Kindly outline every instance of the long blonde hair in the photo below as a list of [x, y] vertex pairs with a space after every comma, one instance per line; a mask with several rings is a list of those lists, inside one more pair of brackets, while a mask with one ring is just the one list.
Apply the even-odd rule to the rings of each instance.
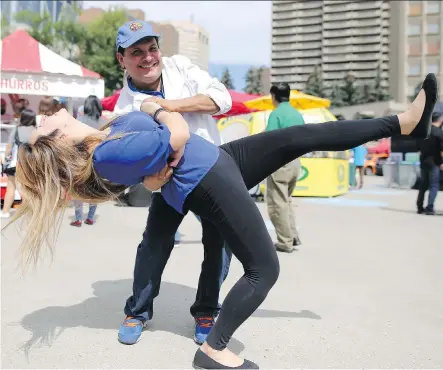
[[[12, 219], [5, 227], [22, 218], [27, 229], [20, 248], [21, 260], [22, 267], [37, 263], [43, 244], [47, 245], [52, 257], [54, 252], [54, 247], [61, 224], [63, 213], [69, 203], [65, 194], [70, 194], [73, 198], [86, 202], [99, 203], [114, 199], [125, 190], [127, 186], [114, 183], [102, 178], [94, 171], [92, 158], [94, 149], [102, 142], [114, 138], [107, 139], [104, 133], [86, 137], [83, 141], [77, 144], [72, 144], [60, 139], [57, 131], [48, 135], [38, 137], [34, 144], [22, 143], [19, 148], [16, 172], [16, 179], [19, 185], [19, 190], [23, 198], [23, 202]], [[113, 123], [109, 122], [100, 129], [104, 130]]]

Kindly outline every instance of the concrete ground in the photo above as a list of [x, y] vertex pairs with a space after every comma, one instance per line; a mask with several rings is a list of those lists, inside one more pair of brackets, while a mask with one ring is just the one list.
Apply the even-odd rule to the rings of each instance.
[[[427, 216], [415, 214], [416, 191], [384, 189], [377, 178], [368, 178], [366, 188], [341, 197], [329, 199], [297, 199], [296, 216], [303, 244], [296, 253], [280, 254], [281, 272], [279, 280], [259, 309], [235, 334], [230, 344], [232, 350], [256, 362], [263, 368], [443, 368], [443, 215]], [[125, 346], [117, 342], [117, 330], [122, 320], [125, 301], [131, 291], [131, 278], [136, 249], [146, 221], [147, 209], [119, 207], [110, 203], [98, 207], [98, 219], [96, 225], [77, 228], [68, 226], [73, 210], [67, 212], [60, 233], [55, 259], [52, 265], [48, 261], [23, 276], [17, 268], [17, 250], [19, 238], [14, 228], [4, 231], [1, 240], [1, 330], [2, 368], [189, 368], [197, 347], [192, 340], [194, 322], [188, 311], [195, 295], [202, 257], [201, 228], [196, 218], [189, 214], [182, 225], [183, 243], [175, 249], [165, 270], [160, 295], [155, 302], [155, 316], [146, 329], [140, 342], [132, 346]], [[222, 298], [243, 272], [237, 260], [233, 260], [230, 274], [222, 289]], [[443, 194], [439, 194], [436, 208], [443, 211]], [[262, 202], [257, 205], [267, 221], [266, 210]]]

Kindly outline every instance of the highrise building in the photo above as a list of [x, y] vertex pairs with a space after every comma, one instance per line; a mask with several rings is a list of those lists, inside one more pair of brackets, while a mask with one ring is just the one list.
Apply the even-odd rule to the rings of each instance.
[[441, 3], [437, 1], [389, 1], [385, 0], [365, 1], [320, 0], [310, 1], [283, 1], [273, 0], [272, 41], [272, 61], [271, 82], [289, 82], [292, 88], [303, 90], [309, 77], [316, 65], [320, 67], [325, 86], [330, 87], [343, 79], [349, 71], [353, 72], [358, 86], [373, 82], [378, 72], [381, 72], [381, 84], [387, 87], [395, 100], [404, 103], [427, 72], [435, 72], [442, 82], [442, 66], [443, 58], [439, 58], [443, 43], [441, 35], [443, 16]]
[[179, 35], [179, 41], [178, 54], [188, 57], [192, 63], [207, 71], [209, 66], [209, 34], [200, 26], [191, 22], [183, 21], [173, 21], [165, 23], [160, 23], [163, 25], [172, 25], [177, 31]]
[[55, 0], [45, 1], [33, 0], [29, 1], [17, 0], [0, 1], [1, 13], [2, 17], [5, 17], [9, 24], [14, 28], [20, 27], [23, 25], [18, 24], [15, 19], [15, 15], [20, 12], [26, 10], [43, 15], [45, 13], [49, 14], [53, 22], [57, 21], [62, 13], [67, 7], [75, 5], [80, 8], [82, 7], [83, 1], [71, 0]]

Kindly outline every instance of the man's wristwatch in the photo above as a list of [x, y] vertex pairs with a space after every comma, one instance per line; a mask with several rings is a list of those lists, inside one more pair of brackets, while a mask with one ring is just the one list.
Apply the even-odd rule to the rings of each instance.
[[160, 112], [165, 111], [167, 110], [161, 107], [157, 109], [153, 115], [154, 116], [152, 116], [156, 123], [160, 124], [160, 123], [157, 119], [157, 118], [160, 113]]

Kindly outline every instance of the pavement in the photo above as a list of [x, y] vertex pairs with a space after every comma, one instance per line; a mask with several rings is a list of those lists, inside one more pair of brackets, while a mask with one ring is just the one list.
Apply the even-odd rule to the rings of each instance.
[[[416, 190], [384, 189], [381, 178], [369, 177], [365, 188], [337, 198], [322, 199], [296, 198], [296, 218], [303, 244], [292, 254], [279, 254], [281, 269], [280, 278], [262, 305], [234, 335], [229, 346], [233, 351], [256, 362], [263, 368], [443, 368], [443, 212], [436, 216], [416, 215], [415, 209]], [[123, 307], [131, 291], [132, 273], [136, 250], [145, 225], [148, 209], [121, 207], [109, 203], [98, 207], [96, 225], [77, 228], [68, 226], [74, 209], [65, 214], [53, 263], [48, 258], [36, 268], [23, 275], [17, 267], [17, 250], [19, 238], [14, 227], [4, 231], [1, 240], [1, 368], [190, 368], [197, 347], [192, 340], [193, 322], [188, 310], [194, 300], [203, 252], [201, 245], [201, 227], [193, 215], [187, 216], [180, 228], [184, 240], [173, 252], [164, 273], [159, 297], [155, 300], [153, 320], [149, 323], [140, 342], [132, 346], [121, 345], [117, 340], [117, 330], [124, 317]], [[241, 265], [234, 258], [229, 276], [222, 288], [222, 299], [242, 273]], [[275, 237], [263, 203], [257, 203], [269, 227], [271, 235]], [[443, 193], [437, 197], [437, 210], [443, 211]]]

